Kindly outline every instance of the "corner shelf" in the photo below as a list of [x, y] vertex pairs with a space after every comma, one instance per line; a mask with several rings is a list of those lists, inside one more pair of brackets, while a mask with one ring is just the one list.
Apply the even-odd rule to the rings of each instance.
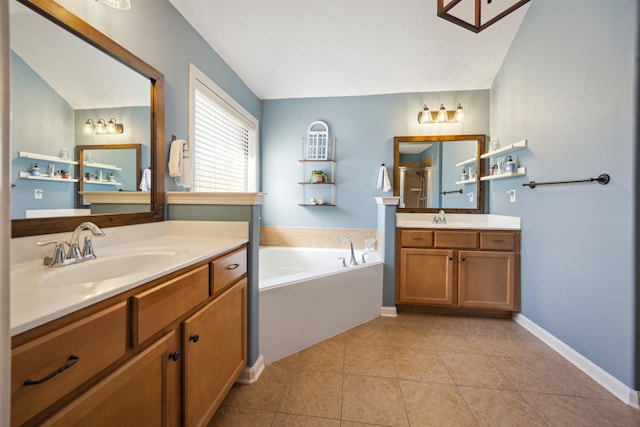
[[77, 165], [79, 162], [69, 159], [63, 159], [59, 157], [23, 151], [20, 151], [18, 156], [22, 158], [27, 158], [36, 160], [47, 161], [66, 164]]
[[[300, 167], [300, 179], [298, 183], [300, 190], [298, 206], [307, 207], [335, 207], [335, 170], [336, 162], [335, 158], [336, 148], [336, 140], [335, 135], [332, 139], [330, 148], [328, 145], [328, 126], [323, 122], [314, 122], [309, 126], [308, 133], [309, 141], [317, 137], [321, 138], [324, 144], [323, 158], [319, 159], [309, 158], [315, 151], [311, 150], [308, 145], [305, 150], [304, 138], [303, 137], [302, 158], [298, 160]], [[325, 164], [330, 167], [330, 171], [324, 170], [326, 182], [314, 182], [306, 179], [315, 167], [309, 164]], [[307, 197], [316, 194], [325, 196], [326, 202], [322, 204], [309, 203]], [[322, 131], [313, 131], [312, 126], [320, 123], [327, 129]], [[329, 188], [331, 192], [330, 199], [328, 198]]]
[[516, 172], [507, 172], [495, 175], [484, 176], [480, 177], [480, 180], [483, 181], [494, 180], [514, 177], [527, 175], [526, 174], [526, 167], [519, 167]]
[[481, 159], [485, 159], [494, 157], [500, 155], [510, 153], [527, 147], [527, 140], [525, 139], [520, 141], [519, 141], [504, 147], [498, 148], [497, 150], [483, 154], [480, 157]]
[[32, 175], [28, 172], [20, 172], [19, 176], [21, 179], [38, 180], [46, 181], [61, 182], [70, 183], [70, 182], [74, 183], [79, 181], [76, 179], [70, 178], [50, 177], [47, 175], [40, 175], [36, 176]]

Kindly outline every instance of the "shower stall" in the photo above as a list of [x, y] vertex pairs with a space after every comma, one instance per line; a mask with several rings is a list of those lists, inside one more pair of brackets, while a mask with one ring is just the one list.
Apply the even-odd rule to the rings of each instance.
[[409, 167], [401, 166], [399, 169], [400, 176], [399, 183], [399, 192], [400, 202], [399, 207], [404, 208], [429, 208], [433, 207], [432, 174], [432, 167]]

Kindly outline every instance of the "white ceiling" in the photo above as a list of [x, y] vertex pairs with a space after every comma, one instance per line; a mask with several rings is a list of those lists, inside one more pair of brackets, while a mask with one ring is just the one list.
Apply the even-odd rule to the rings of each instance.
[[375, 94], [489, 89], [497, 73], [528, 8], [528, 4], [477, 34], [435, 16], [437, 0], [169, 0], [260, 99], [371, 95]]

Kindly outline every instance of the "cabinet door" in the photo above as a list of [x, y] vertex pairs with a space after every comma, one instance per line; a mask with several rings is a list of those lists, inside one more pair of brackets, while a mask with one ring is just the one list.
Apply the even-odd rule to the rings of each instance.
[[510, 252], [459, 251], [459, 279], [458, 300], [461, 307], [485, 308], [511, 311], [515, 309], [515, 254]]
[[400, 253], [400, 277], [398, 303], [414, 303], [445, 306], [450, 306], [454, 304], [454, 259], [452, 250], [424, 249], [417, 249], [401, 248]]
[[185, 427], [206, 425], [212, 417], [237, 378], [246, 365], [246, 292], [247, 282], [245, 277], [228, 289], [210, 303], [197, 312], [183, 323], [184, 372], [184, 397], [183, 401], [185, 422]]
[[173, 331], [156, 342], [45, 422], [41, 425], [48, 426], [76, 426], [107, 427], [170, 426], [177, 425], [179, 408], [172, 406], [172, 401], [180, 379], [175, 377], [175, 369], [179, 369], [179, 362], [172, 360], [169, 356], [175, 349], [179, 343]]

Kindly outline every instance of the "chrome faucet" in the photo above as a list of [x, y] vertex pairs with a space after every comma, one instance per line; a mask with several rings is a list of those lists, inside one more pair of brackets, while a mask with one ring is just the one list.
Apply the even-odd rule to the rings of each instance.
[[[52, 240], [37, 242], [37, 245], [42, 246], [54, 244], [54, 251], [52, 256], [44, 258], [43, 263], [50, 267], [58, 267], [68, 265], [74, 263], [96, 258], [91, 240], [91, 236], [86, 236], [84, 240], [84, 246], [82, 252], [79, 247], [79, 240], [81, 232], [86, 230], [91, 231], [93, 236], [104, 236], [105, 234], [98, 226], [90, 222], [83, 222], [75, 229], [69, 242], [64, 242], [60, 240]], [[70, 247], [66, 254], [64, 249], [66, 243]]]
[[96, 257], [93, 251], [93, 247], [91, 239], [91, 236], [86, 236], [84, 240], [84, 244], [82, 252], [80, 251], [79, 244], [79, 239], [82, 232], [83, 231], [87, 230], [91, 232], [93, 236], [104, 236], [105, 234], [98, 226], [91, 222], [84, 222], [75, 228], [69, 243], [69, 250], [67, 254], [67, 259], [83, 260], [94, 259]]
[[350, 245], [350, 258], [349, 265], [354, 266], [358, 265], [355, 255], [354, 250], [352, 239], [348, 237], [344, 237], [339, 240], [340, 245], [341, 244], [346, 241], [348, 241]]
[[443, 209], [438, 212], [438, 214], [434, 215], [433, 219], [433, 223], [436, 224], [447, 224], [446, 215]]

